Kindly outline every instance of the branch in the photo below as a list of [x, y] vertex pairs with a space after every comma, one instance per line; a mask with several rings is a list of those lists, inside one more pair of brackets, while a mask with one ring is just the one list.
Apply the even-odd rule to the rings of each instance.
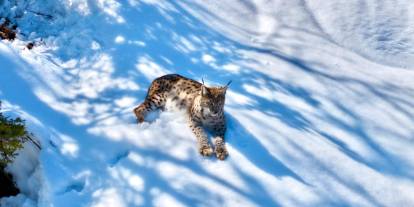
[[40, 151], [41, 149], [41, 145], [37, 142], [29, 135], [27, 135], [26, 138], [30, 140]]
[[53, 16], [51, 15], [39, 12], [30, 10], [27, 10], [27, 11], [35, 14], [41, 16], [43, 16], [49, 19], [53, 19]]

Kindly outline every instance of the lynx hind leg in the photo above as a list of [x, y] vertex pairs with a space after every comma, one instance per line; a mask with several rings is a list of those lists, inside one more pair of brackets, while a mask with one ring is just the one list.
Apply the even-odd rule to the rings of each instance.
[[149, 89], [148, 88], [147, 96], [144, 102], [134, 109], [134, 112], [136, 116], [139, 123], [143, 122], [146, 114], [151, 111], [157, 109], [162, 108], [165, 106], [167, 93], [170, 89], [170, 85], [164, 79], [163, 81], [162, 77], [153, 81]]
[[136, 116], [137, 120], [138, 123], [142, 123], [144, 120], [146, 114], [151, 111], [151, 105], [146, 99], [145, 101], [133, 110]]
[[152, 111], [158, 109], [163, 108], [165, 104], [166, 100], [164, 95], [160, 94], [156, 94], [158, 95], [152, 95], [151, 97], [147, 97], [147, 98], [144, 102], [134, 109], [134, 112], [137, 118], [138, 123], [142, 123], [143, 122], [146, 115], [147, 114]]

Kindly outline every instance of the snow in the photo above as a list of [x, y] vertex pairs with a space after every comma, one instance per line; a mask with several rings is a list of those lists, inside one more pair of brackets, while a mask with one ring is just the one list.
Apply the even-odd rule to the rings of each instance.
[[[1, 206], [276, 206], [414, 206], [414, 118], [414, 57], [412, 1], [403, 0], [391, 2], [377, 1], [236, 1], [229, 2], [205, 1], [109, 1], [74, 1], [61, 0], [57, 1], [1, 1], [0, 14], [16, 21], [19, 27], [18, 39], [12, 42], [0, 41], [0, 100], [5, 101], [7, 109], [25, 118], [30, 129], [41, 142], [42, 150], [36, 154], [31, 147], [25, 149], [9, 170], [18, 176], [17, 184], [23, 191], [19, 196], [0, 199]], [[196, 80], [203, 78], [208, 85], [223, 85], [232, 80], [226, 99], [225, 109], [228, 123], [227, 144], [230, 156], [223, 162], [213, 158], [203, 158], [197, 153], [195, 138], [187, 126], [184, 111], [153, 112], [145, 123], [137, 125], [131, 110], [144, 99], [148, 86], [153, 79], [166, 73], [178, 73]], [[31, 51], [25, 45], [35, 39], [36, 45]], [[51, 14], [52, 18], [32, 12]]]
[[[17, 196], [13, 197], [4, 198], [0, 200], [0, 206], [34, 206], [38, 203], [41, 203], [43, 198], [42, 197], [45, 190], [43, 187], [44, 179], [42, 175], [42, 170], [41, 166], [39, 162], [39, 150], [36, 145], [29, 141], [25, 143], [23, 148], [19, 150], [18, 155], [13, 163], [9, 164], [6, 168], [7, 171], [14, 175], [15, 182], [18, 187], [21, 193]], [[31, 122], [36, 123], [39, 121], [27, 114], [23, 113], [17, 114], [11, 112], [14, 111], [19, 111], [19, 108], [13, 107], [7, 101], [2, 103], [2, 112], [9, 116], [22, 116], [27, 118]]]

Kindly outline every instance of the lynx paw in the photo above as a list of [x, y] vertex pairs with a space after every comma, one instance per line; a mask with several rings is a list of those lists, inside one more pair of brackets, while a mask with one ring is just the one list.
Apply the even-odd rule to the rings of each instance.
[[226, 146], [222, 145], [220, 146], [216, 146], [215, 150], [216, 154], [216, 157], [221, 160], [223, 160], [228, 156], [228, 152], [225, 147]]
[[211, 156], [213, 152], [213, 149], [208, 145], [204, 146], [201, 146], [199, 149], [199, 153], [203, 156]]
[[144, 122], [144, 118], [142, 117], [137, 117], [137, 123], [139, 124], [143, 122]]

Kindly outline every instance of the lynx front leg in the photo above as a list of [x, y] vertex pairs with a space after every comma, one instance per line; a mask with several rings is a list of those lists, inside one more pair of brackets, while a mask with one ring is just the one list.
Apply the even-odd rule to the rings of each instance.
[[215, 146], [215, 150], [216, 156], [218, 159], [223, 160], [228, 156], [228, 152], [225, 146], [224, 136], [226, 129], [224, 123], [221, 123], [214, 127], [214, 133], [215, 135], [213, 141]]
[[195, 121], [190, 118], [189, 124], [191, 129], [195, 135], [197, 139], [198, 149], [199, 149], [199, 153], [204, 156], [211, 156], [213, 152], [213, 150], [211, 146], [210, 146], [208, 142], [208, 138], [206, 133], [203, 128], [201, 124]]
[[214, 140], [215, 149], [216, 155], [218, 159], [223, 160], [228, 156], [228, 152], [225, 146], [224, 137], [215, 137]]

